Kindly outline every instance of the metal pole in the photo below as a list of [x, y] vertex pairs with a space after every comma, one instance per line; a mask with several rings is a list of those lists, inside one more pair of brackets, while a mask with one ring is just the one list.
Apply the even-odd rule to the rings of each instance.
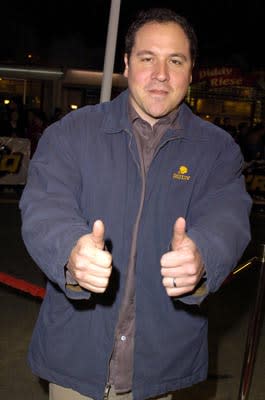
[[255, 360], [256, 353], [257, 351], [259, 338], [262, 319], [262, 309], [265, 291], [265, 244], [260, 244], [260, 253], [258, 259], [258, 264], [260, 267], [260, 272], [259, 276], [257, 292], [254, 306], [253, 311], [251, 314], [248, 329], [244, 358], [243, 362], [243, 366], [241, 374], [241, 379], [238, 400], [246, 400], [248, 396], [250, 388], [253, 372]]
[[100, 102], [109, 101], [111, 97], [112, 79], [114, 64], [116, 45], [117, 34], [118, 28], [119, 19], [120, 7], [121, 0], [112, 0], [111, 2], [110, 15], [109, 19], [107, 39], [105, 55], [104, 64], [103, 76], [101, 89]]
[[23, 105], [26, 105], [26, 99], [27, 85], [27, 80], [23, 80]]

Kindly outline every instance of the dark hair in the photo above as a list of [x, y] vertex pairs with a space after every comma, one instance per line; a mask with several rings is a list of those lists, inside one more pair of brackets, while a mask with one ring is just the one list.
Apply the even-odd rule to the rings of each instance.
[[190, 53], [192, 62], [195, 63], [197, 55], [197, 37], [193, 28], [186, 18], [177, 14], [173, 11], [169, 9], [165, 8], [151, 8], [151, 9], [140, 11], [135, 20], [131, 24], [128, 29], [125, 39], [125, 51], [130, 59], [131, 52], [135, 42], [135, 38], [136, 34], [141, 27], [148, 23], [156, 22], [159, 23], [164, 23], [173, 22], [179, 25], [183, 30], [187, 37], [189, 41], [190, 47]]

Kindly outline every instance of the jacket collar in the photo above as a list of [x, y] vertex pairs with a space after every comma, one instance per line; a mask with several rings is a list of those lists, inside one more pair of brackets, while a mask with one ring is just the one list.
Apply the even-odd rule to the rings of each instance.
[[129, 96], [128, 89], [127, 89], [119, 95], [113, 100], [111, 102], [102, 104], [103, 109], [108, 106], [108, 110], [105, 114], [105, 116], [102, 123], [102, 127], [105, 133], [111, 134], [118, 133], [123, 130], [129, 129], [131, 125], [128, 116], [128, 98]]
[[[102, 127], [106, 134], [114, 134], [131, 128], [131, 123], [129, 119], [128, 112], [129, 91], [126, 89], [112, 101], [106, 103], [102, 103], [103, 111], [105, 107], [108, 107], [108, 112], [106, 112], [102, 122]], [[190, 137], [190, 133], [186, 133], [186, 126], [190, 124], [190, 120], [193, 116], [193, 113], [185, 103], [181, 103], [179, 111], [177, 127], [169, 130], [166, 136], [176, 136], [186, 138]]]

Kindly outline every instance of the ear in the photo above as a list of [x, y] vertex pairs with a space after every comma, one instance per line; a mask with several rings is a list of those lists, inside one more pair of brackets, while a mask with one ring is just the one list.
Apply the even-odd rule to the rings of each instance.
[[126, 78], [128, 78], [128, 71], [129, 67], [128, 62], [128, 55], [129, 54], [125, 53], [124, 58], [124, 62], [125, 66], [124, 73], [123, 73]]

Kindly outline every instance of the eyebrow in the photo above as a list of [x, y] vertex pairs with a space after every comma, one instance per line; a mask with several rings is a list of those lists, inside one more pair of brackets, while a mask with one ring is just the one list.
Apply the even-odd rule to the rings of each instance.
[[[149, 50], [141, 50], [136, 53], [136, 56], [140, 57], [146, 55], [150, 55], [155, 56], [157, 55], [153, 52]], [[187, 57], [182, 53], [173, 53], [168, 55], [170, 56], [168, 57], [177, 57], [181, 58], [185, 61], [187, 61]]]

